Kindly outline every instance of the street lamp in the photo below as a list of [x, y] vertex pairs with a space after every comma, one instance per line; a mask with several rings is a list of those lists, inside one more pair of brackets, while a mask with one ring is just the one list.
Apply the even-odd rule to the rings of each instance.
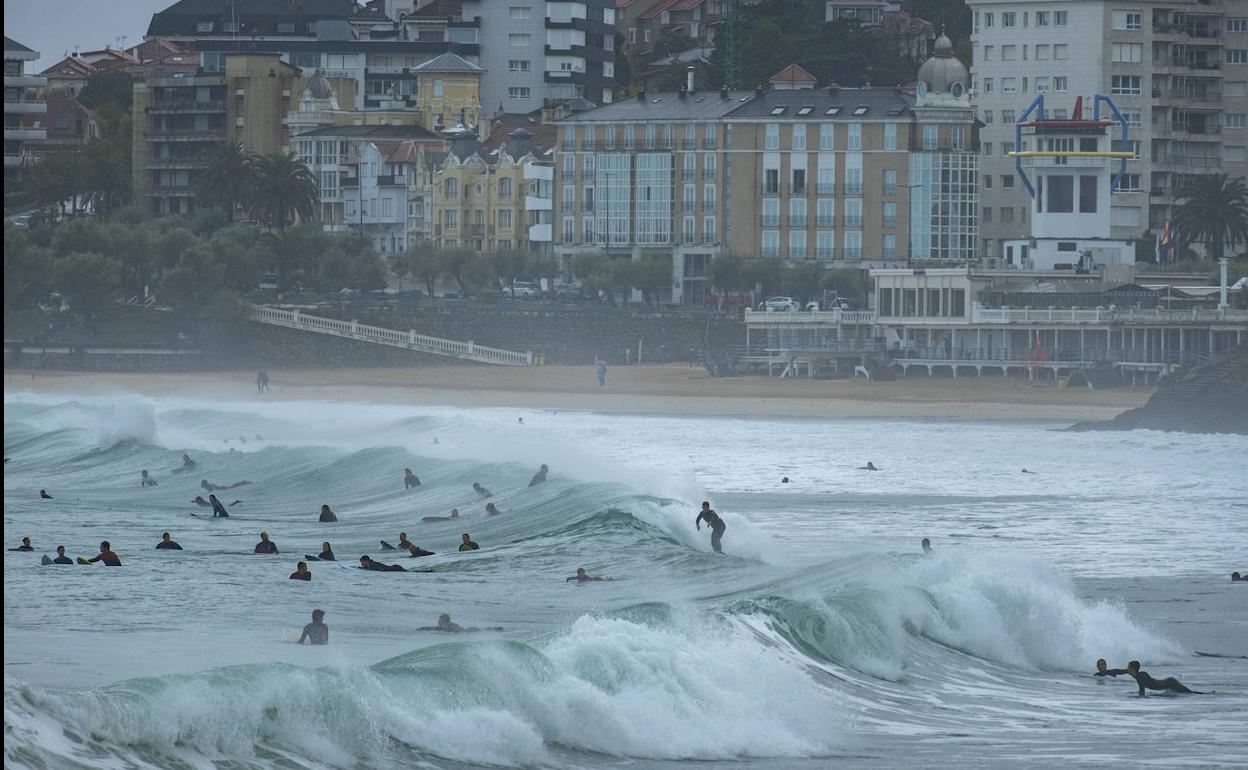
[[913, 245], [912, 243], [913, 221], [913, 209], [912, 205], [913, 189], [922, 188], [922, 184], [915, 183], [915, 184], [900, 185], [907, 190], [907, 268], [911, 266]]

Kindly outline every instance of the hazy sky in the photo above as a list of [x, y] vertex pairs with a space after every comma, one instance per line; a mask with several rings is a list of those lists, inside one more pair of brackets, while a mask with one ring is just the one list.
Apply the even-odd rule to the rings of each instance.
[[117, 47], [119, 36], [126, 35], [124, 46], [129, 47], [141, 41], [153, 14], [173, 4], [176, 0], [4, 0], [4, 35], [40, 52], [42, 58], [31, 68], [36, 72], [53, 64], [69, 51], [99, 49], [108, 45]]

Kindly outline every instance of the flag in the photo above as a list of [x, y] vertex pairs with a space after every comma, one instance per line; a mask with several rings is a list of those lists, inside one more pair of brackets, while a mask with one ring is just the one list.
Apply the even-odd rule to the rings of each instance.
[[1038, 362], [1043, 362], [1047, 361], [1047, 353], [1045, 349], [1042, 345], [1039, 339], [1037, 339], [1033, 349], [1033, 361]]
[[1175, 260], [1174, 236], [1169, 223], [1167, 223], [1161, 236], [1158, 257], [1159, 263], [1164, 260], [1165, 264], [1174, 264]]

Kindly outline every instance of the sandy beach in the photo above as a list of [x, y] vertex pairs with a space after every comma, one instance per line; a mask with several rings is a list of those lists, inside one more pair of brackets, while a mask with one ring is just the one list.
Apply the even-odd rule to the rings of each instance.
[[[263, 399], [357, 401], [468, 407], [504, 407], [630, 413], [788, 418], [807, 417], [1071, 422], [1112, 417], [1147, 400], [1150, 391], [1124, 388], [1097, 390], [1038, 387], [998, 379], [920, 380], [881, 382], [766, 378], [759, 376], [713, 378], [700, 368], [673, 365], [611, 368], [605, 387], [598, 387], [592, 367], [546, 367], [524, 368], [470, 366], [346, 369], [270, 370], [271, 390]], [[89, 394], [126, 391], [155, 396], [189, 396], [219, 398], [256, 397], [253, 373], [240, 371], [159, 374], [62, 372], [5, 370], [6, 389]]]

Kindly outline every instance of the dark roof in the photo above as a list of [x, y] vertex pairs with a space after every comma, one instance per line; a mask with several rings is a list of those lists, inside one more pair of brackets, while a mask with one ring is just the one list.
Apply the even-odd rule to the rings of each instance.
[[473, 136], [463, 136], [452, 141], [450, 153], [458, 158], [461, 162], [466, 160], [473, 155], [477, 155], [484, 160], [487, 159], [487, 155], [482, 144]]
[[433, 73], [442, 72], [456, 73], [457, 72], [482, 73], [486, 70], [481, 67], [452, 52], [447, 52], [416, 65], [414, 69], [420, 72], [429, 72]]
[[557, 137], [557, 126], [552, 123], [543, 123], [525, 114], [509, 113], [502, 116], [492, 127], [491, 132], [484, 144], [487, 150], [497, 150], [518, 130], [529, 132], [531, 141], [537, 148], [535, 155], [540, 156], [547, 150], [555, 146]]
[[4, 50], [8, 51], [29, 52], [34, 53], [34, 50], [5, 36], [4, 39]]
[[752, 92], [737, 92], [729, 95], [729, 99], [723, 99], [718, 91], [695, 92], [684, 100], [675, 92], [663, 92], [646, 95], [644, 101], [635, 97], [623, 98], [613, 103], [567, 118], [560, 122], [636, 122], [648, 120], [700, 120], [721, 118], [742, 105], [742, 99], [748, 100], [753, 98]]
[[[732, 114], [732, 118], [779, 118], [783, 119], [802, 118], [823, 121], [831, 119], [884, 119], [909, 113], [914, 104], [914, 96], [895, 89], [878, 87], [855, 89], [838, 88], [834, 90], [826, 89], [769, 90], [741, 105]], [[865, 107], [867, 111], [855, 114], [859, 109]]]
[[301, 0], [297, 3], [290, 0], [238, 0], [233, 7], [222, 0], [180, 0], [167, 8], [153, 15], [147, 31], [147, 36], [194, 33], [193, 21], [237, 20], [241, 23], [257, 19], [293, 19], [307, 21], [322, 19], [351, 19], [357, 7], [355, 0]]
[[327, 126], [300, 133], [297, 137], [331, 136], [336, 137], [348, 137], [358, 139], [391, 140], [418, 140], [441, 141], [439, 137], [421, 126], [407, 125], [394, 126], [390, 125], [378, 125], [360, 126], [353, 125], [349, 126]]

